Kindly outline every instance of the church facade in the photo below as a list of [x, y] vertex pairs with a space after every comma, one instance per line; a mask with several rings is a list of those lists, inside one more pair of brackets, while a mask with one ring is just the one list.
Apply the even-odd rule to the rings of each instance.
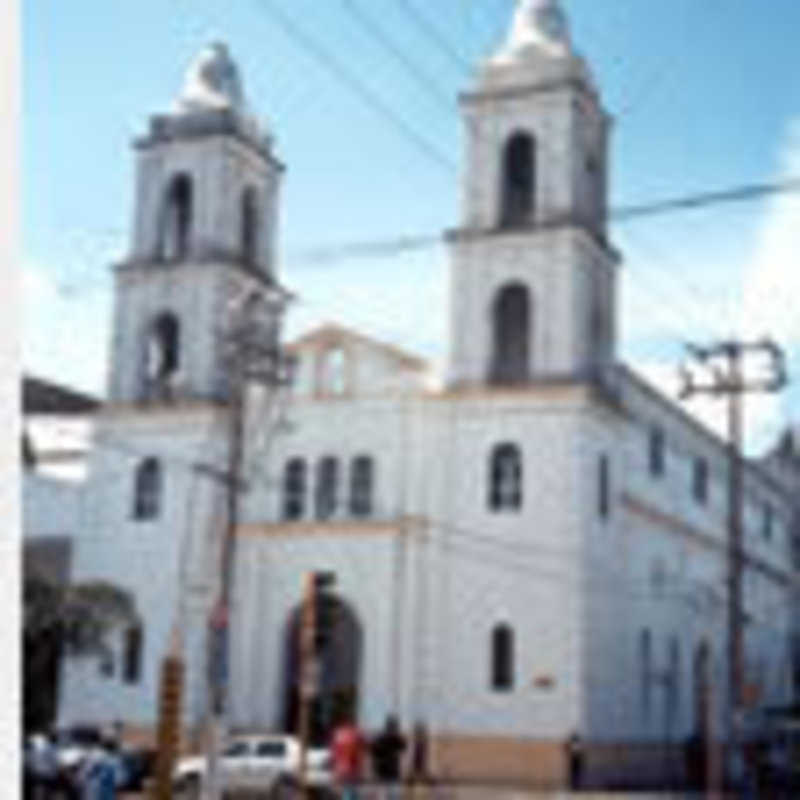
[[[507, 40], [460, 99], [466, 127], [461, 220], [447, 236], [451, 252], [449, 371], [437, 384], [425, 360], [337, 324], [324, 325], [286, 346], [297, 366], [289, 390], [253, 383], [245, 397], [245, 483], [237, 531], [231, 637], [229, 725], [236, 730], [292, 730], [297, 712], [297, 618], [304, 574], [322, 570], [336, 575], [337, 623], [323, 660], [315, 717], [322, 729], [347, 712], [372, 730], [393, 712], [407, 729], [420, 722], [430, 731], [436, 772], [462, 778], [503, 777], [557, 784], [565, 779], [564, 741], [579, 733], [596, 779], [658, 773], [695, 729], [725, 739], [727, 720], [727, 451], [725, 444], [617, 360], [616, 311], [620, 261], [606, 230], [609, 118], [588, 67], [572, 47], [565, 15], [554, 0], [519, 0]], [[130, 731], [146, 737], [156, 724], [159, 664], [178, 629], [187, 663], [185, 722], [188, 742], [207, 712], [206, 633], [217, 586], [225, 506], [232, 309], [258, 306], [264, 343], [276, 347], [286, 291], [278, 283], [275, 250], [282, 165], [245, 107], [237, 70], [223, 46], [214, 44], [194, 64], [174, 112], [152, 118], [148, 134], [137, 142], [136, 209], [130, 259], [118, 266], [109, 401], [97, 415], [85, 499], [85, 534], [74, 551], [74, 577], [109, 579], [135, 593], [142, 624], [115, 637], [112, 663], [73, 660], [63, 669], [61, 721], [123, 721]], [[747, 682], [757, 705], [781, 705], [791, 698], [792, 497], [772, 470], [746, 465], [745, 597]]]

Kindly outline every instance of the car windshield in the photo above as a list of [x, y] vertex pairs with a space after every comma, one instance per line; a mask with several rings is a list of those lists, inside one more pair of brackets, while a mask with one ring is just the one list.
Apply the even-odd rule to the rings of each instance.
[[244, 741], [239, 741], [231, 744], [223, 751], [223, 755], [228, 758], [233, 757], [239, 757], [247, 755], [249, 751], [248, 743]]
[[276, 757], [282, 757], [286, 755], [287, 748], [285, 742], [278, 740], [266, 740], [258, 743], [256, 753], [261, 756]]

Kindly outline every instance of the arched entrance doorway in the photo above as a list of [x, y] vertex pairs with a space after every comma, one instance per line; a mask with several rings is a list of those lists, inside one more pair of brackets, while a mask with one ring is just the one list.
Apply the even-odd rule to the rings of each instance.
[[[320, 675], [318, 693], [311, 705], [311, 738], [313, 743], [328, 744], [332, 730], [343, 717], [350, 716], [356, 718], [358, 709], [360, 668], [362, 659], [363, 637], [361, 626], [356, 615], [348, 604], [335, 594], [326, 595], [326, 600], [330, 605], [331, 634], [319, 653], [320, 665]], [[284, 682], [283, 729], [290, 733], [297, 733], [299, 705], [301, 607], [297, 606], [291, 613], [287, 621], [284, 642]]]

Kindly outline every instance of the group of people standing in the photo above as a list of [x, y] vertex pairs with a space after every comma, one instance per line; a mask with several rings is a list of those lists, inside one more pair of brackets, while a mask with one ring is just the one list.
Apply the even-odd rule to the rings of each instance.
[[[334, 731], [331, 748], [334, 774], [337, 784], [342, 789], [342, 800], [358, 800], [358, 785], [363, 781], [367, 773], [367, 756], [371, 757], [372, 777], [384, 787], [386, 800], [400, 800], [400, 788], [403, 778], [403, 758], [409, 744], [400, 729], [396, 716], [389, 715], [382, 730], [370, 741], [352, 720], [348, 719], [339, 724]], [[424, 725], [418, 724], [414, 730], [411, 743], [410, 768], [406, 774], [410, 783], [422, 783], [428, 781], [428, 738]]]

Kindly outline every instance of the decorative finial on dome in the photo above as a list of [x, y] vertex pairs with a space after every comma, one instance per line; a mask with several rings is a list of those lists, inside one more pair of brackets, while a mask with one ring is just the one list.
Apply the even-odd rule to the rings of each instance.
[[565, 14], [558, 0], [518, 0], [508, 38], [493, 60], [498, 61], [510, 61], [524, 59], [527, 54], [534, 53], [556, 57], [566, 56], [571, 53], [571, 46], [568, 22]]
[[178, 109], [184, 111], [227, 108], [243, 113], [245, 105], [242, 86], [238, 68], [232, 59], [225, 43], [216, 41], [204, 48], [187, 69], [183, 88], [177, 102]]

